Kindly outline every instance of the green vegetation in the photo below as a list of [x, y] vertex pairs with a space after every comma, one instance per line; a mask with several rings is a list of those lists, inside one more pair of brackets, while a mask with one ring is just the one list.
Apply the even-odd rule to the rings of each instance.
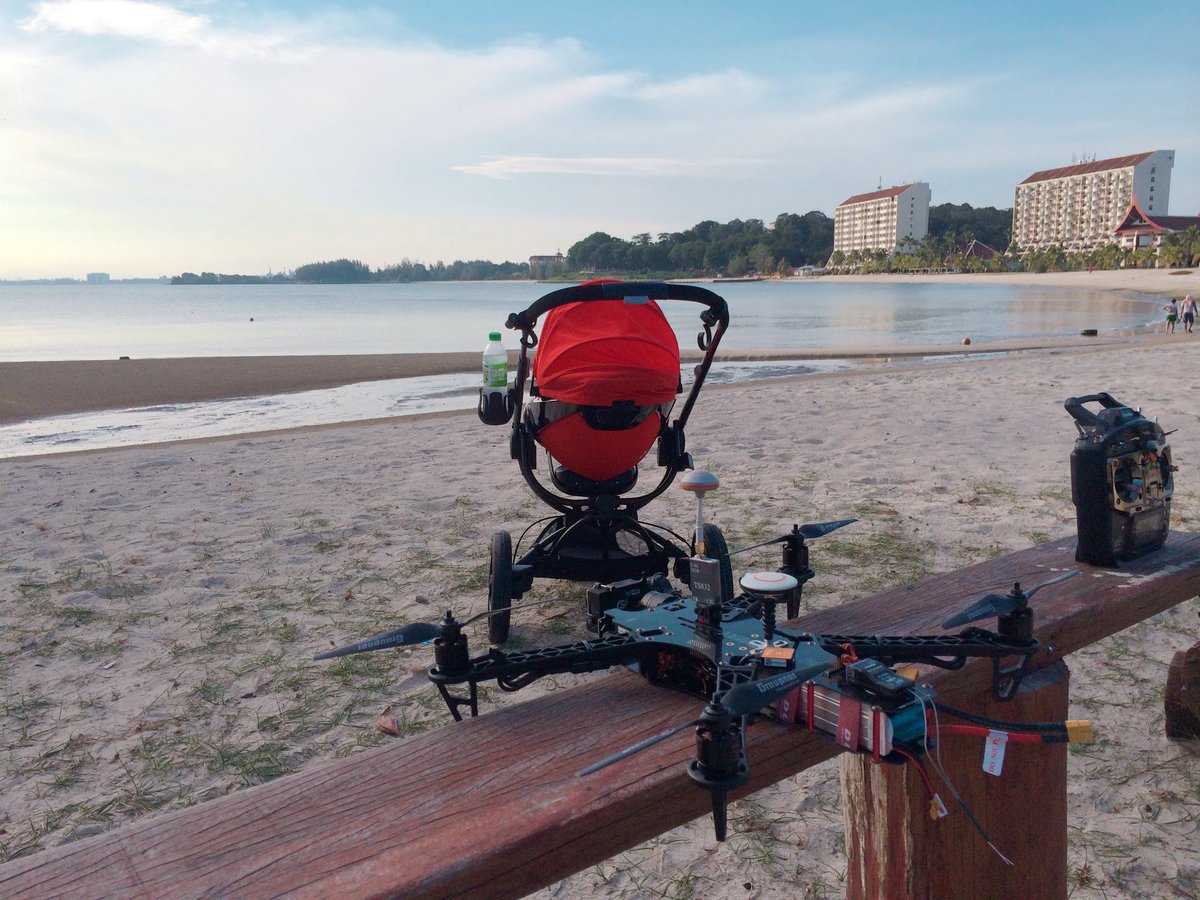
[[209, 272], [204, 272], [198, 275], [189, 271], [170, 278], [170, 284], [185, 284], [189, 285], [210, 284], [261, 284], [266, 283], [289, 282], [293, 280], [291, 276], [283, 274], [278, 274], [266, 276], [255, 276], [220, 274]]
[[448, 265], [440, 261], [428, 266], [405, 258], [400, 263], [375, 270], [359, 261], [343, 259], [304, 265], [295, 270], [295, 281], [310, 283], [386, 283], [432, 281], [480, 280], [509, 280], [529, 277], [529, 267], [527, 263], [506, 262], [498, 264], [482, 260], [466, 261], [457, 260]]
[[725, 276], [768, 275], [786, 271], [795, 266], [824, 264], [833, 246], [833, 220], [818, 210], [802, 215], [780, 214], [768, 228], [760, 219], [734, 220], [724, 225], [707, 220], [684, 232], [659, 234], [654, 242], [648, 233], [635, 235], [629, 242], [598, 231], [571, 246], [567, 255], [567, 267], [570, 271], [689, 276]]
[[[833, 219], [818, 210], [801, 215], [783, 212], [768, 226], [761, 219], [737, 220], [724, 224], [706, 220], [683, 232], [635, 235], [628, 241], [598, 231], [571, 245], [563, 264], [497, 263], [483, 260], [425, 263], [404, 258], [401, 262], [375, 270], [358, 260], [342, 259], [306, 264], [289, 274], [252, 276], [186, 272], [171, 278], [171, 284], [299, 283], [400, 283], [428, 281], [541, 279], [556, 277], [567, 279], [598, 273], [648, 277], [734, 277], [788, 273], [793, 267], [825, 265], [833, 247]], [[991, 208], [972, 209], [968, 204], [930, 207], [930, 225], [964, 234], [978, 234], [988, 244], [1002, 232], [1005, 243], [1011, 211]]]
[[943, 244], [969, 244], [971, 240], [977, 240], [1000, 252], [1004, 252], [1010, 242], [1012, 215], [1012, 209], [1000, 209], [993, 207], [972, 208], [969, 204], [946, 204], [929, 207], [928, 233]]
[[1193, 225], [1180, 232], [1169, 233], [1163, 236], [1159, 257], [1159, 264], [1165, 267], [1190, 267], [1200, 265], [1200, 227]]
[[1111, 243], [1087, 252], [1068, 252], [1059, 246], [1053, 246], [1037, 251], [1023, 253], [1019, 247], [1010, 248], [1012, 257], [1020, 260], [1023, 269], [1030, 272], [1077, 271], [1086, 269], [1151, 268], [1173, 268], [1183, 264], [1183, 260], [1200, 259], [1200, 234], [1193, 236], [1191, 242], [1192, 250], [1185, 250], [1188, 232], [1198, 232], [1193, 226], [1186, 231], [1164, 235], [1161, 255], [1154, 247], [1127, 248]]
[[[949, 269], [972, 272], [1019, 270], [1036, 272], [1095, 269], [1174, 267], [1200, 264], [1200, 228], [1164, 235], [1160, 252], [1152, 248], [1129, 249], [1110, 244], [1085, 253], [1068, 253], [1058, 246], [1029, 253], [1009, 244], [1012, 210], [992, 207], [973, 208], [968, 204], [943, 204], [930, 207], [928, 234], [919, 243], [893, 255], [885, 251], [833, 252], [834, 220], [819, 211], [780, 214], [769, 225], [760, 220], [704, 221], [683, 232], [635, 235], [627, 240], [598, 231], [571, 245], [564, 259], [537, 257], [531, 262], [494, 263], [484, 260], [425, 263], [408, 259], [379, 269], [345, 258], [302, 265], [292, 273], [261, 276], [183, 273], [170, 279], [172, 284], [212, 284], [288, 282], [334, 284], [480, 280], [571, 279], [600, 274], [644, 278], [697, 278], [787, 275], [796, 267], [829, 265], [838, 270], [866, 273], [927, 271]], [[998, 252], [992, 259], [963, 254], [968, 245], [975, 240]]]
[[[598, 231], [570, 247], [566, 261], [569, 272], [679, 276], [739, 276], [785, 274], [800, 266], [825, 266], [833, 253], [834, 221], [817, 210], [802, 215], [781, 214], [768, 226], [758, 219], [732, 221], [725, 225], [706, 220], [683, 233], [659, 234], [654, 242], [646, 232], [626, 241]], [[1001, 252], [1008, 246], [1012, 211], [987, 207], [976, 209], [967, 204], [944, 204], [930, 208], [928, 237], [922, 242], [920, 256], [896, 257], [890, 260], [886, 251], [839, 261], [871, 272], [943, 267], [943, 261], [975, 238]]]

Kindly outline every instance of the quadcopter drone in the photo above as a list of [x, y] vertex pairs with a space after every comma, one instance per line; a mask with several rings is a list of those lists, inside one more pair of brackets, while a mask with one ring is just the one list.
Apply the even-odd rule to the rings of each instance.
[[[750, 717], [771, 708], [775, 717], [827, 735], [847, 751], [866, 754], [879, 763], [917, 761], [930, 744], [929, 717], [935, 706], [933, 689], [895, 670], [897, 663], [915, 663], [956, 671], [972, 658], [992, 659], [992, 694], [1001, 701], [1012, 698], [1039, 647], [1028, 601], [1037, 590], [1080, 573], [1066, 572], [1023, 591], [1018, 582], [1008, 594], [987, 594], [941, 625], [954, 628], [995, 616], [996, 631], [971, 626], [951, 635], [903, 636], [819, 634], [776, 625], [778, 606], [794, 617], [802, 584], [812, 577], [805, 539], [819, 537], [855, 520], [802, 525], [765, 544], [783, 544], [783, 565], [777, 570], [746, 573], [739, 581], [740, 593], [726, 597], [720, 562], [698, 555], [689, 559], [688, 597], [659, 574], [593, 587], [588, 594], [589, 616], [598, 634], [592, 639], [521, 652], [496, 649], [472, 657], [464, 627], [496, 613], [493, 609], [461, 622], [448, 610], [440, 623], [416, 623], [316, 655], [315, 660], [433, 642], [434, 664], [427, 673], [456, 721], [478, 714], [478, 684], [493, 681], [504, 691], [516, 691], [547, 675], [596, 671], [622, 665], [633, 669], [652, 684], [689, 693], [707, 703], [697, 719], [669, 728], [588, 766], [578, 774], [589, 775], [693, 726], [696, 730], [696, 752], [686, 771], [695, 783], [711, 792], [716, 839], [726, 839], [726, 795], [750, 779], [744, 734]], [[1067, 725], [982, 722], [1036, 735], [1043, 741], [1067, 740]], [[697, 533], [703, 530], [702, 514], [697, 510]], [[968, 717], [938, 703], [937, 709]]]

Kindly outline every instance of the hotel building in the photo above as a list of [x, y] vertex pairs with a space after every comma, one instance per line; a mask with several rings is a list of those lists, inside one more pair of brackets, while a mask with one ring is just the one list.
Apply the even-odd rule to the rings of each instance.
[[931, 192], [928, 183], [918, 182], [850, 197], [836, 208], [835, 213], [833, 250], [847, 254], [857, 251], [885, 250], [890, 254], [903, 247], [918, 244], [927, 234]]
[[1115, 232], [1136, 200], [1140, 208], [1151, 217], [1167, 213], [1174, 150], [1159, 150], [1036, 172], [1017, 185], [1013, 210], [1012, 245], [1021, 252], [1039, 250], [1057, 245], [1068, 251], [1089, 251], [1116, 241]]

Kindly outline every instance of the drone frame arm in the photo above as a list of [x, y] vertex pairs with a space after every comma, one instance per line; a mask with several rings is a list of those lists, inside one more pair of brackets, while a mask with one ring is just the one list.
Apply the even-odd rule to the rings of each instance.
[[[948, 670], [961, 669], [970, 658], [990, 658], [992, 662], [992, 693], [995, 698], [1003, 701], [1011, 698], [1029, 670], [1029, 666], [1041, 645], [1036, 639], [1023, 640], [971, 626], [956, 634], [915, 636], [855, 635], [816, 635], [816, 639], [826, 651], [837, 654], [851, 649], [856, 656], [873, 658], [885, 663], [906, 662], [925, 664]], [[1020, 662], [1009, 666], [1002, 666], [1002, 659], [1017, 656]]]
[[[507, 653], [494, 648], [486, 654], [471, 659], [463, 669], [457, 670], [435, 666], [428, 671], [428, 678], [435, 684], [456, 721], [462, 720], [458, 709], [468, 705], [472, 717], [477, 716], [477, 687], [480, 682], [496, 681], [502, 689], [516, 690], [543, 676], [568, 673], [579, 674], [607, 669], [617, 665], [639, 662], [663, 649], [661, 645], [625, 633], [608, 637], [552, 647]], [[449, 685], [469, 684], [469, 697], [457, 697], [450, 694]]]

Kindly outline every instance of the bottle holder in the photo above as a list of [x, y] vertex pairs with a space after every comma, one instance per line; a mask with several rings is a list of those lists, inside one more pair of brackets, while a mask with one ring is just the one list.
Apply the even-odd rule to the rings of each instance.
[[490, 425], [502, 425], [507, 423], [511, 420], [514, 409], [514, 404], [511, 392], [511, 388], [504, 391], [494, 391], [481, 387], [479, 391], [479, 398], [477, 411], [479, 419], [484, 423]]

